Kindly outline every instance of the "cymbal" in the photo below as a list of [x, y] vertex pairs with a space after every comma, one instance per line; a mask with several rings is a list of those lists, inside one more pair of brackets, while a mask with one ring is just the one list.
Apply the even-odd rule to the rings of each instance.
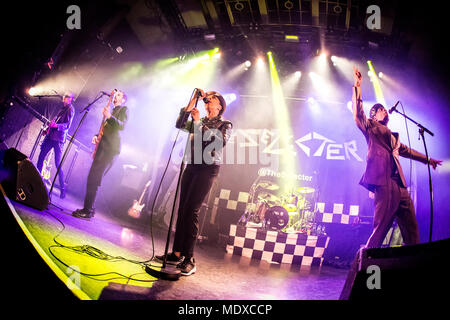
[[262, 181], [257, 185], [260, 187], [267, 190], [278, 190], [279, 188], [279, 186], [269, 181]]
[[315, 189], [310, 187], [300, 187], [302, 188], [298, 188], [297, 191], [298, 192], [302, 194], [306, 194], [315, 192]]
[[275, 202], [279, 201], [279, 198], [277, 196], [267, 193], [261, 193], [258, 195], [258, 199], [261, 200], [269, 201], [271, 202]]

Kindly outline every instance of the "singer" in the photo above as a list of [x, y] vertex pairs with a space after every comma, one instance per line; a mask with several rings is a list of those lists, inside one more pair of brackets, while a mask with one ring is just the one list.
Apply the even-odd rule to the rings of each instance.
[[[195, 259], [193, 258], [194, 250], [199, 228], [198, 214], [203, 201], [209, 192], [219, 172], [223, 148], [231, 135], [232, 123], [225, 120], [222, 116], [226, 108], [226, 101], [220, 93], [213, 91], [204, 93], [202, 89], [196, 89], [193, 97], [187, 106], [181, 110], [175, 127], [190, 132], [187, 150], [184, 161], [188, 163], [181, 179], [179, 205], [173, 248], [173, 252], [169, 253], [166, 259], [166, 263], [176, 265], [182, 275], [188, 276], [196, 272]], [[195, 106], [198, 98], [203, 98], [207, 116], [200, 119], [198, 110]], [[164, 261], [164, 255], [154, 257], [160, 261]], [[188, 121], [189, 116], [193, 117], [192, 121]]]
[[[354, 67], [354, 81], [352, 101], [353, 109], [353, 116], [357, 126], [362, 132], [368, 144], [368, 152], [366, 169], [360, 184], [375, 194], [375, 207], [373, 227], [373, 231], [366, 244], [367, 248], [377, 247], [381, 246], [387, 233], [393, 222], [396, 218], [405, 245], [419, 244], [419, 231], [413, 203], [409, 194], [403, 172], [399, 160], [399, 156], [409, 158], [427, 164], [427, 159], [425, 155], [409, 148], [400, 142], [398, 133], [392, 132], [387, 126], [389, 119], [386, 109], [380, 104], [375, 104], [370, 111], [370, 116], [368, 120], [364, 113], [361, 95], [361, 88], [362, 76], [358, 69]], [[443, 162], [429, 158], [429, 163], [434, 169]]]
[[101, 110], [106, 120], [102, 137], [99, 142], [98, 135], [95, 135], [92, 140], [92, 144], [99, 144], [96, 152], [88, 175], [86, 193], [84, 200], [84, 208], [75, 210], [72, 215], [79, 218], [92, 218], [95, 214], [95, 210], [94, 205], [98, 188], [101, 184], [102, 179], [111, 167], [116, 156], [120, 153], [121, 143], [119, 132], [123, 130], [128, 118], [128, 108], [122, 105], [127, 101], [127, 96], [123, 91], [116, 91], [112, 100], [114, 107], [111, 113], [106, 106]]
[[[68, 131], [71, 125], [74, 115], [74, 108], [72, 104], [74, 99], [74, 94], [68, 91], [62, 98], [63, 106], [58, 113], [53, 119], [45, 133], [46, 135], [41, 145], [41, 149], [36, 167], [42, 175], [43, 164], [46, 156], [52, 148], [54, 149], [55, 161], [55, 166], [59, 167], [61, 161], [61, 157]], [[58, 175], [60, 188], [60, 198], [64, 199], [66, 195], [66, 192], [64, 180], [64, 173], [61, 168]]]

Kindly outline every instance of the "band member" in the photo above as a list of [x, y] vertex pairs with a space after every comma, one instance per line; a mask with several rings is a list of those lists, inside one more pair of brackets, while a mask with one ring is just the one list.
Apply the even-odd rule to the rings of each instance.
[[[185, 159], [187, 164], [181, 178], [179, 206], [173, 247], [173, 251], [166, 257], [166, 263], [176, 265], [182, 275], [188, 276], [196, 272], [195, 259], [193, 258], [195, 245], [199, 228], [199, 211], [203, 201], [209, 192], [219, 172], [223, 149], [231, 134], [232, 126], [231, 122], [224, 120], [222, 116], [226, 108], [226, 102], [222, 95], [214, 91], [204, 93], [202, 89], [196, 89], [194, 96], [186, 107], [182, 109], [176, 122], [176, 128], [182, 129], [189, 132], [189, 141]], [[207, 116], [200, 120], [198, 108], [194, 108], [197, 94], [204, 100]], [[164, 256], [155, 256], [156, 260], [163, 261]], [[193, 121], [187, 121], [191, 114]]]
[[[399, 226], [405, 245], [419, 244], [419, 231], [413, 203], [409, 194], [403, 172], [399, 160], [399, 156], [412, 159], [427, 164], [426, 156], [408, 147], [400, 142], [398, 133], [392, 132], [387, 126], [389, 119], [386, 109], [380, 104], [375, 104], [370, 111], [369, 120], [364, 113], [361, 95], [361, 88], [362, 76], [358, 69], [354, 67], [354, 81], [352, 102], [353, 106], [353, 116], [357, 126], [365, 136], [368, 146], [367, 166], [360, 184], [374, 194], [374, 201], [375, 209], [374, 216], [373, 231], [365, 247], [369, 248], [381, 246], [395, 218]], [[442, 164], [441, 161], [430, 158], [429, 162], [433, 169]]]
[[123, 130], [128, 118], [128, 108], [121, 105], [126, 102], [127, 97], [123, 91], [117, 91], [112, 100], [114, 107], [111, 114], [107, 106], [103, 108], [102, 112], [106, 119], [102, 138], [98, 140], [98, 135], [95, 135], [92, 140], [92, 144], [99, 144], [96, 152], [88, 175], [86, 191], [83, 208], [75, 210], [71, 215], [81, 218], [92, 218], [95, 213], [94, 205], [97, 192], [103, 177], [111, 167], [116, 156], [120, 153], [121, 145], [121, 141], [119, 131]]
[[[45, 158], [52, 148], [54, 149], [55, 161], [55, 166], [59, 167], [61, 160], [62, 153], [69, 128], [70, 128], [74, 115], [74, 108], [72, 104], [74, 99], [74, 94], [69, 92], [62, 97], [63, 106], [56, 116], [54, 117], [49, 125], [48, 131], [42, 143], [40, 153], [38, 158], [37, 167], [38, 170], [41, 174]], [[61, 168], [58, 174], [60, 189], [60, 198], [64, 199], [66, 195], [64, 180], [64, 173]]]

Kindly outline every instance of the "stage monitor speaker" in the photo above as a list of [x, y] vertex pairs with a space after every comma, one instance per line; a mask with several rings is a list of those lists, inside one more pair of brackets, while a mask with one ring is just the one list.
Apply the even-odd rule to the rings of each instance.
[[450, 252], [450, 239], [446, 239], [429, 243], [399, 247], [360, 249], [353, 262], [340, 296], [340, 300], [369, 300], [379, 299], [395, 301], [399, 299], [438, 299], [442, 294], [442, 289], [447, 288], [450, 283], [447, 268], [444, 257]]
[[11, 148], [6, 150], [1, 151], [2, 155], [2, 172], [1, 183], [8, 197], [13, 200], [28, 206], [42, 211], [47, 208], [49, 201], [48, 191], [37, 169], [26, 156], [14, 148]]

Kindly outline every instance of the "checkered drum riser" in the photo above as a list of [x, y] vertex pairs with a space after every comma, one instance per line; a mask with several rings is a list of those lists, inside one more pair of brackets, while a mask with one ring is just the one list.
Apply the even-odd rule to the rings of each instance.
[[253, 259], [264, 260], [271, 262], [284, 263], [311, 266], [320, 266], [323, 260], [323, 255], [324, 251], [328, 245], [329, 238], [320, 236], [309, 236], [303, 233], [289, 234], [272, 231], [260, 231], [254, 228], [247, 228], [242, 226], [230, 225], [230, 233], [227, 245], [227, 252], [231, 254], [245, 256]]
[[317, 203], [315, 212], [315, 222], [320, 223], [328, 223], [349, 224], [353, 224], [359, 215], [359, 205], [352, 205], [348, 206], [348, 213], [344, 213], [344, 204], [333, 204], [332, 211], [331, 213], [325, 211], [331, 209], [323, 203]]

